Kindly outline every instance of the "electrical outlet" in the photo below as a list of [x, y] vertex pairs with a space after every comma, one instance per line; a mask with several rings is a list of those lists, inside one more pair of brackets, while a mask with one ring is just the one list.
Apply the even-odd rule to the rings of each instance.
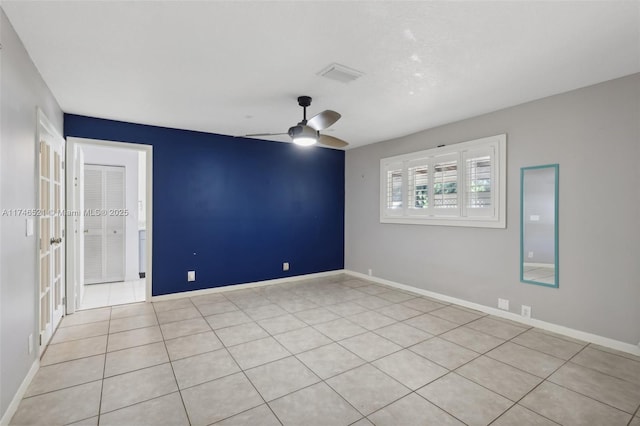
[[289, 262], [284, 262], [282, 266], [282, 270], [285, 271], [289, 271], [290, 267]]
[[505, 310], [508, 311], [509, 309], [509, 300], [499, 298], [498, 301], [498, 305], [499, 309]]
[[534, 252], [533, 251], [529, 251], [528, 253], [528, 257], [529, 259], [533, 258], [534, 254]]
[[30, 334], [28, 337], [28, 353], [31, 354], [32, 354], [33, 350], [33, 334]]
[[371, 276], [372, 276], [372, 269], [368, 269], [368, 275]]
[[192, 282], [196, 280], [196, 278], [195, 271], [188, 271], [188, 275], [187, 278], [188, 282]]
[[526, 318], [531, 318], [531, 307], [526, 305], [522, 305], [521, 308], [521, 315]]

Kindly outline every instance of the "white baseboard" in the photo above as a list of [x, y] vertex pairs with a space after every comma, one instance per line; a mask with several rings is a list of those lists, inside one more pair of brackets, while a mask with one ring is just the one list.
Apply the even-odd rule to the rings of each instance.
[[254, 288], [278, 284], [295, 282], [303, 280], [326, 277], [346, 273], [344, 269], [330, 271], [294, 276], [269, 280], [254, 282], [230, 285], [211, 288], [174, 293], [164, 295], [154, 296], [150, 297], [152, 302], [156, 302], [170, 300], [187, 297], [192, 297], [209, 294], [236, 290]]
[[7, 426], [16, 412], [22, 399], [32, 380], [39, 369], [40, 365], [39, 357], [33, 363], [28, 373], [24, 379], [13, 398], [7, 409], [0, 420], [0, 426]]
[[577, 339], [607, 347], [635, 355], [640, 356], [640, 344], [636, 346], [632, 344], [597, 335], [536, 319], [530, 318], [526, 318], [514, 313], [483, 305], [411, 286], [349, 270], [344, 270], [344, 273], [361, 278], [400, 289], [409, 291], [436, 299], [441, 300], [480, 311], [485, 313], [549, 331]]

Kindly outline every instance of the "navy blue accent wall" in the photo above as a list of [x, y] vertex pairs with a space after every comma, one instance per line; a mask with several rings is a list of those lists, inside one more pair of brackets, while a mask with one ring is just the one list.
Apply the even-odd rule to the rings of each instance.
[[[344, 268], [344, 151], [316, 147], [306, 148], [288, 144], [144, 125], [66, 114], [64, 120], [65, 137], [69, 136], [153, 145], [153, 295], [159, 295], [340, 269]], [[196, 282], [187, 283], [187, 270], [196, 270]], [[291, 265], [290, 271], [283, 273], [281, 264], [287, 260]]]

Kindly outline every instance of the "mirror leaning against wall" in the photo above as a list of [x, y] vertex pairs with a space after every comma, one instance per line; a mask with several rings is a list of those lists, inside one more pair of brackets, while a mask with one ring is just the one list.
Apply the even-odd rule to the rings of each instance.
[[559, 164], [554, 164], [521, 168], [521, 242], [520, 251], [521, 255], [520, 274], [521, 282], [553, 287], [559, 287], [558, 248], [558, 184]]

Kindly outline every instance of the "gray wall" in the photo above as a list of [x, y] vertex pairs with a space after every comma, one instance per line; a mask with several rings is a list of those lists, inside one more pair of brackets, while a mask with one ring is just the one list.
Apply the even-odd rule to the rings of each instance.
[[[3, 11], [0, 11], [1, 52], [0, 95], [0, 209], [36, 208], [36, 107], [40, 106], [61, 135], [63, 124], [63, 113], [35, 67]], [[26, 217], [10, 217], [2, 216], [0, 227], [0, 417], [4, 413], [37, 356], [38, 346], [35, 341], [33, 354], [28, 355], [28, 336], [33, 333], [34, 339], [38, 337], [36, 283], [36, 236], [25, 237]]]
[[[497, 297], [509, 299], [511, 310], [519, 313], [521, 304], [532, 305], [532, 316], [541, 320], [633, 344], [640, 342], [640, 189], [640, 169], [637, 165], [640, 154], [640, 73], [622, 78], [432, 129], [408, 136], [346, 151], [346, 229], [345, 268], [364, 273], [371, 267], [375, 276], [497, 308]], [[379, 159], [386, 157], [507, 132], [507, 229], [492, 229], [413, 225], [379, 224]], [[560, 193], [559, 198], [559, 254], [560, 288], [554, 289], [519, 282], [519, 171], [521, 167], [559, 162]]]

